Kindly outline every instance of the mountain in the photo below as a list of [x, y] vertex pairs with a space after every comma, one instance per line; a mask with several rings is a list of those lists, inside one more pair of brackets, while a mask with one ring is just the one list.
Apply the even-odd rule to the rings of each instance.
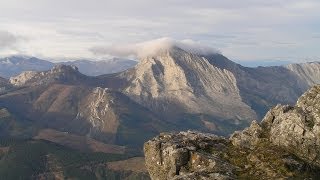
[[[5, 159], [1, 159], [0, 163], [13, 163], [12, 168], [18, 161], [15, 157], [22, 156], [20, 151], [16, 154], [4, 150], [15, 145], [21, 145], [23, 149], [29, 148], [43, 152], [41, 157], [54, 154], [48, 161], [43, 161], [35, 155], [25, 161], [26, 164], [35, 161], [35, 167], [40, 167], [44, 169], [28, 169], [28, 173], [41, 176], [55, 172], [63, 172], [54, 175], [65, 178], [88, 177], [76, 170], [78, 166], [85, 169], [85, 173], [94, 179], [107, 175], [115, 179], [136, 178], [148, 178], [142, 161], [137, 161], [142, 155], [142, 146], [145, 141], [163, 132], [195, 130], [227, 136], [235, 130], [239, 130], [248, 126], [252, 120], [258, 119], [272, 107], [279, 103], [286, 103], [293, 104], [300, 95], [314, 83], [318, 82], [316, 70], [320, 64], [314, 63], [307, 66], [303, 65], [300, 69], [291, 69], [285, 66], [249, 68], [237, 64], [220, 54], [214, 53], [204, 55], [184, 50], [178, 47], [161, 48], [153, 54], [142, 57], [137, 65], [121, 72], [96, 76], [88, 76], [82, 73], [75, 65], [55, 64], [51, 69], [43, 71], [27, 71], [12, 77], [8, 80], [0, 78], [0, 85], [5, 88], [0, 94], [0, 108], [3, 115], [0, 126], [1, 134], [0, 141], [8, 139], [14, 142], [2, 145]], [[92, 162], [78, 162], [80, 155], [73, 159], [61, 160], [61, 153], [76, 153], [84, 153], [88, 157], [94, 156]], [[107, 158], [101, 162], [95, 159], [101, 153], [113, 157], [124, 157], [124, 159], [117, 158], [113, 164]], [[46, 169], [50, 164], [39, 164], [40, 162], [56, 162], [52, 169]], [[0, 176], [9, 172], [4, 170]], [[72, 169], [67, 169], [70, 162]], [[69, 176], [74, 172], [77, 176]], [[120, 168], [127, 169], [121, 172]]]
[[[64, 65], [57, 65], [49, 71], [43, 72], [26, 72], [16, 77], [11, 78], [10, 81], [14, 86], [19, 87], [16, 91], [6, 93], [5, 95], [0, 96], [0, 105], [7, 107], [22, 115], [36, 124], [43, 128], [49, 128], [64, 132], [68, 132], [84, 136], [88, 136], [109, 143], [138, 146], [142, 144], [142, 140], [155, 135], [164, 129], [168, 126], [158, 119], [156, 115], [148, 109], [133, 101], [124, 94], [118, 91], [107, 88], [105, 86], [112, 86], [112, 83], [109, 84], [94, 77], [85, 76], [78, 71], [76, 67]], [[139, 134], [141, 129], [145, 129], [144, 134]]]
[[308, 63], [294, 64], [290, 64], [286, 66], [285, 67], [294, 73], [299, 77], [305, 81], [309, 86], [312, 86], [314, 84], [320, 84], [320, 62], [310, 62]]
[[[247, 104], [254, 109], [260, 119], [272, 106], [278, 103], [289, 104], [293, 104], [300, 95], [309, 88], [313, 84], [308, 84], [305, 79], [298, 76], [296, 72], [292, 71], [286, 67], [282, 66], [263, 67], [253, 68], [244, 67], [240, 65], [233, 62], [227, 58], [220, 54], [215, 54], [206, 56], [210, 63], [222, 69], [229, 70], [234, 75], [243, 101]], [[315, 68], [319, 68], [320, 66], [319, 64], [314, 64]]]
[[0, 76], [6, 78], [8, 78], [19, 74], [24, 71], [43, 71], [51, 69], [54, 65], [53, 63], [33, 57], [21, 56], [10, 56], [12, 57], [8, 57], [2, 58], [0, 60]]
[[79, 71], [84, 74], [90, 76], [98, 76], [98, 75], [114, 73], [120, 72], [128, 69], [136, 65], [138, 63], [135, 61], [126, 59], [114, 58], [113, 59], [105, 60], [98, 60], [100, 61], [92, 60], [93, 61], [87, 60], [83, 60], [69, 61], [60, 63], [60, 64], [71, 65], [78, 67]]
[[295, 106], [291, 106], [287, 105], [283, 106], [279, 105], [270, 110], [259, 125], [256, 121], [252, 122], [251, 126], [242, 131], [235, 132], [229, 139], [210, 134], [206, 134], [198, 132], [163, 133], [145, 143], [144, 148], [146, 164], [152, 180], [160, 180], [173, 179], [177, 180], [208, 179], [255, 179], [258, 177], [262, 179], [316, 179], [320, 173], [320, 153], [319, 149], [320, 141], [319, 128], [320, 116], [320, 84], [312, 88], [301, 96]]
[[[187, 52], [179, 48], [176, 47], [159, 52], [156, 56], [147, 57], [139, 62], [139, 64], [129, 71], [124, 72], [124, 76], [128, 79], [129, 85], [124, 88], [124, 93], [139, 103], [154, 111], [167, 117], [179, 117], [182, 113], [195, 114], [201, 114], [213, 116], [217, 119], [225, 119], [234, 120], [235, 123], [255, 118], [255, 112], [249, 106], [242, 102], [239, 90], [237, 86], [235, 77], [230, 71], [218, 68], [209, 63], [207, 59]], [[228, 110], [233, 108], [233, 112]]]
[[251, 67], [253, 68], [261, 66], [265, 67], [276, 66], [283, 66], [294, 63], [292, 61], [284, 60], [236, 60], [233, 62], [235, 62], [243, 66], [247, 67]]
[[14, 76], [16, 76], [25, 71], [37, 71], [37, 72], [50, 70], [52, 68], [56, 65], [62, 64], [67, 65], [72, 65], [78, 67], [79, 71], [84, 74], [90, 76], [96, 76], [100, 75], [120, 72], [132, 67], [137, 63], [136, 61], [124, 59], [116, 58], [104, 60], [80, 60], [70, 61], [55, 63], [45, 60], [39, 59], [34, 57], [22, 56], [13, 56], [0, 59], [0, 77], [7, 78]]
[[[182, 130], [193, 129], [227, 135], [238, 129], [246, 127], [253, 119], [259, 119], [273, 106], [279, 103], [293, 104], [300, 95], [314, 83], [317, 83], [319, 63], [312, 63], [297, 70], [288, 68], [294, 65], [284, 66], [249, 68], [237, 64], [220, 54], [215, 53], [204, 55], [188, 52], [178, 47], [162, 48], [155, 54], [141, 58], [138, 64], [134, 67], [119, 73], [109, 74], [92, 77], [82, 74], [76, 66], [58, 65], [47, 71], [39, 72], [25, 72], [15, 77], [10, 78], [9, 82], [19, 90], [2, 97], [11, 97], [11, 103], [17, 96], [18, 102], [22, 92], [31, 94], [28, 100], [30, 104], [20, 109], [29, 109], [37, 106], [41, 107], [54, 102], [53, 96], [57, 99], [55, 107], [60, 107], [48, 116], [44, 116], [48, 119], [57, 119], [62, 120], [51, 126], [56, 128], [67, 119], [76, 119], [76, 115], [86, 111], [89, 103], [94, 103], [93, 92], [98, 87], [103, 89], [108, 88], [106, 92], [111, 93], [111, 97], [118, 97], [124, 102], [118, 107], [130, 105], [132, 117], [139, 113], [139, 118], [152, 116], [157, 122], [155, 126], [163, 127], [151, 133], [154, 134], [160, 130]], [[82, 127], [87, 130], [76, 131], [72, 124], [76, 123], [77, 128], [77, 121], [71, 121], [67, 129], [81, 135], [90, 135], [90, 127], [94, 126], [90, 119], [93, 112], [85, 112], [89, 115], [84, 116]], [[33, 119], [39, 119], [39, 114], [47, 113], [48, 110], [31, 109], [29, 113], [34, 115]], [[42, 96], [41, 105], [33, 104], [41, 100], [36, 99]], [[100, 130], [96, 138], [106, 133]], [[68, 113], [63, 112], [66, 108], [72, 110]], [[117, 129], [118, 126], [111, 126], [110, 129]], [[117, 132], [113, 130], [112, 140]], [[137, 106], [139, 110], [133, 110], [133, 106]], [[120, 115], [121, 113], [117, 108], [110, 112], [118, 111]], [[82, 103], [87, 96], [87, 103]], [[108, 119], [107, 115], [102, 119]], [[140, 138], [140, 144], [144, 138]], [[109, 95], [103, 98], [108, 99]], [[124, 103], [130, 100], [129, 104]], [[308, 77], [313, 79], [308, 81]], [[166, 128], [162, 124], [167, 124]]]
[[36, 71], [27, 71], [23, 72], [17, 76], [9, 78], [9, 82], [13, 85], [18, 86], [37, 86], [49, 84], [55, 82], [66, 83], [64, 84], [73, 83], [82, 83], [86, 81], [89, 77], [88, 77], [84, 75], [79, 72], [77, 67], [73, 66], [59, 65], [55, 66], [51, 69], [52, 70], [40, 72]]
[[[300, 95], [312, 85], [318, 82], [318, 76], [316, 69], [320, 68], [320, 63], [311, 63], [309, 68], [305, 68], [305, 79], [296, 71], [284, 66], [265, 67], [251, 68], [245, 67], [233, 62], [221, 54], [213, 53], [205, 55], [190, 53], [177, 47], [173, 47], [168, 49], [163, 49], [152, 55], [141, 59], [139, 63], [133, 68], [123, 72], [119, 76], [124, 77], [127, 82], [122, 91], [137, 102], [157, 113], [164, 119], [170, 119], [181, 127], [196, 127], [204, 131], [229, 132], [227, 127], [244, 127], [249, 122], [254, 119], [260, 119], [273, 106], [279, 103], [289, 104], [293, 104]], [[307, 81], [307, 77], [314, 78], [312, 82]], [[309, 70], [311, 66], [316, 70]]]

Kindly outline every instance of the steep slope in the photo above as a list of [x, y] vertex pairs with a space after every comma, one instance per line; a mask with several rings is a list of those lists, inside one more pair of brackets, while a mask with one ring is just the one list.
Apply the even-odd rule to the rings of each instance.
[[19, 56], [10, 56], [12, 57], [1, 58], [0, 61], [0, 76], [3, 77], [7, 78], [18, 75], [19, 74], [24, 71], [45, 71], [51, 69], [54, 65], [53, 63], [33, 57]]
[[0, 77], [0, 93], [4, 93], [12, 89], [13, 87], [12, 86], [7, 79]]
[[258, 178], [263, 179], [316, 179], [320, 173], [319, 145], [320, 141], [319, 125], [320, 119], [320, 84], [312, 88], [299, 98], [298, 103], [294, 106], [277, 106], [269, 111], [260, 124], [255, 121], [252, 122], [251, 126], [242, 131], [236, 132], [228, 139], [211, 134], [206, 134], [197, 132], [163, 133], [149, 141], [145, 143], [144, 147], [146, 163], [151, 178], [154, 180], [176, 179], [174, 180], [203, 179], [254, 179]]
[[15, 115], [8, 111], [8, 109], [4, 108], [0, 108], [0, 138], [6, 138], [10, 137], [17, 138], [22, 138], [22, 139], [31, 137], [36, 133], [37, 127], [29, 120]]
[[126, 179], [130, 180], [139, 179], [149, 179], [145, 172], [133, 171], [128, 171], [114, 170], [107, 167], [107, 164], [117, 161], [124, 160], [131, 156], [115, 154], [107, 153], [92, 153], [76, 151], [47, 141], [35, 140], [27, 140], [23, 141], [10, 139], [6, 140], [1, 139], [0, 143], [0, 147], [2, 151], [0, 158], [0, 173], [1, 179], [32, 179], [36, 180], [49, 179], [112, 179]]
[[[233, 62], [227, 58], [222, 55], [218, 54], [214, 54], [206, 56], [210, 63], [222, 69], [225, 69], [233, 73], [237, 82], [237, 86], [240, 90], [240, 94], [244, 102], [254, 109], [257, 114], [261, 117], [267, 112], [269, 108], [278, 103], [293, 104], [299, 96], [313, 84], [309, 84], [306, 80], [300, 77], [294, 72], [284, 67], [280, 66], [269, 67], [247, 68]], [[317, 75], [310, 72], [308, 75], [313, 76]]]
[[311, 86], [315, 84], [320, 84], [320, 62], [310, 62], [310, 63], [292, 64], [290, 64], [286, 66], [285, 67], [291, 71], [306, 82], [307, 82], [308, 85]]
[[182, 113], [197, 114], [204, 114], [213, 116], [217, 119], [233, 119], [235, 124], [240, 121], [250, 121], [256, 117], [254, 111], [242, 101], [235, 77], [229, 70], [222, 70], [209, 63], [207, 59], [198, 56], [187, 52], [177, 47], [168, 49], [160, 50], [158, 54], [142, 59], [136, 67], [121, 74], [128, 79], [129, 84], [123, 91], [133, 99], [161, 115], [168, 117], [174, 117], [181, 116]]
[[[41, 128], [48, 128], [55, 129], [59, 131], [91, 137], [103, 142], [138, 147], [147, 139], [155, 135], [161, 131], [169, 129], [170, 125], [158, 120], [157, 116], [147, 109], [136, 103], [122, 93], [113, 90], [96, 87], [98, 88], [85, 86], [57, 84], [56, 83], [46, 86], [34, 86], [26, 87], [16, 91], [0, 96], [0, 106], [5, 107], [13, 111], [17, 114], [31, 120]], [[142, 134], [141, 129], [144, 130]]]

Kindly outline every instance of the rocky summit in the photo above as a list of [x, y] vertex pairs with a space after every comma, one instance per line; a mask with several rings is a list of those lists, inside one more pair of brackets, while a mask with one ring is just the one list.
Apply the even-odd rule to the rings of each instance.
[[149, 141], [145, 143], [144, 148], [146, 165], [150, 175], [153, 180], [176, 179], [174, 180], [197, 179], [258, 179], [284, 179], [288, 178], [303, 179], [314, 179], [320, 175], [320, 152], [319, 148], [320, 142], [320, 85], [316, 85], [300, 97], [295, 106], [283, 105], [278, 105], [268, 112], [260, 124], [255, 121], [252, 122], [251, 126], [241, 131], [235, 132], [229, 139], [211, 134], [189, 131], [177, 133], [163, 133]]

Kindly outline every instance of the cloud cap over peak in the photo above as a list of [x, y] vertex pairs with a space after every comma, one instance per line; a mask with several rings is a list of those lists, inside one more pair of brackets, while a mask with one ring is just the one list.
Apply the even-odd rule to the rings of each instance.
[[156, 55], [159, 51], [168, 50], [174, 47], [180, 48], [188, 52], [201, 55], [205, 55], [219, 53], [219, 51], [211, 47], [204, 45], [199, 42], [194, 41], [189, 39], [183, 40], [177, 40], [167, 37], [163, 37], [165, 38], [161, 38], [143, 42], [138, 43], [126, 44], [116, 44], [104, 46], [95, 46], [89, 50], [96, 55], [107, 55], [119, 57], [130, 57], [139, 58]]

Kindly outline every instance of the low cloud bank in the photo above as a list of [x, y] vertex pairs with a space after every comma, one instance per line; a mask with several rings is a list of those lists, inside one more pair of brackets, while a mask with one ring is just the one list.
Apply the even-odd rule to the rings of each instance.
[[203, 45], [198, 42], [191, 40], [175, 40], [171, 38], [162, 38], [144, 42], [132, 44], [117, 44], [106, 46], [99, 46], [91, 48], [90, 51], [96, 55], [107, 55], [119, 57], [134, 57], [138, 58], [156, 55], [160, 50], [165, 50], [169, 49], [173, 47], [178, 47], [186, 51], [197, 54], [202, 55], [206, 55], [210, 54], [219, 53], [216, 49]]

